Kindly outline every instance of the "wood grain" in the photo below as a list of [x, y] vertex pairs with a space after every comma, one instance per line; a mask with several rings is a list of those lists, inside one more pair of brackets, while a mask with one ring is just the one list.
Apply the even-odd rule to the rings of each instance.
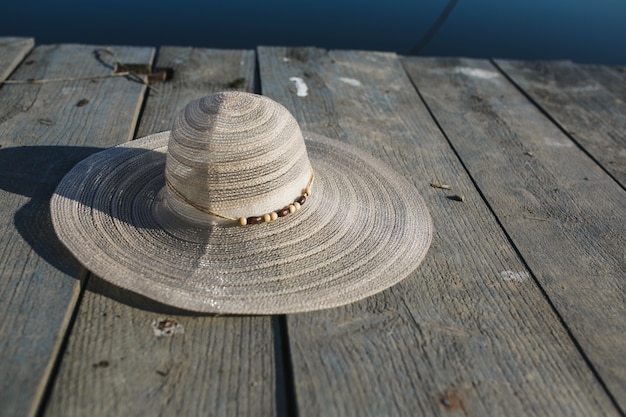
[[[145, 416], [150, 415], [215, 416], [276, 415], [276, 387], [272, 319], [268, 317], [222, 317], [194, 315], [163, 306], [137, 295], [116, 288], [96, 277], [91, 276], [45, 416]], [[173, 68], [173, 78], [150, 91], [138, 129], [139, 135], [168, 129], [174, 116], [190, 101], [212, 92], [233, 88], [233, 80], [246, 79], [237, 83], [240, 90], [254, 90], [255, 51], [234, 51], [168, 47], [160, 49], [157, 66]], [[172, 334], [163, 334], [169, 328]]]
[[602, 66], [578, 65], [571, 62], [530, 62], [497, 60], [496, 64], [516, 84], [566, 132], [615, 178], [626, 189], [626, 78], [611, 68]]
[[169, 81], [162, 84], [155, 84], [145, 108], [136, 137], [141, 137], [149, 134], [171, 129], [173, 115], [177, 114], [186, 104], [211, 92], [235, 90], [254, 92], [255, 53], [251, 50], [210, 50], [186, 47], [165, 47], [160, 49], [157, 67], [171, 69], [173, 78]]
[[15, 69], [24, 58], [32, 49], [34, 46], [34, 38], [6, 37], [0, 37], [0, 82], [5, 80]]
[[[347, 142], [378, 156], [415, 184], [429, 206], [435, 225], [435, 239], [424, 264], [406, 280], [384, 292], [357, 303], [327, 311], [287, 316], [298, 416], [359, 416], [472, 415], [477, 416], [578, 415], [619, 415], [513, 247], [415, 91], [395, 54], [322, 50], [310, 48], [258, 48], [262, 92], [289, 107], [304, 128]], [[298, 96], [292, 77], [301, 78], [308, 88], [307, 96]], [[429, 186], [433, 181], [452, 185], [451, 191]], [[457, 194], [465, 196], [463, 202], [450, 198]], [[462, 111], [453, 113], [462, 120]]]
[[626, 224], [623, 217], [626, 212], [626, 192], [531, 103], [488, 62], [465, 59], [412, 59], [405, 59], [406, 68], [442, 129], [517, 249], [619, 406], [626, 411], [626, 282]]
[[[142, 84], [120, 77], [93, 81], [70, 81], [42, 84], [5, 84], [0, 91], [0, 239], [3, 243], [0, 255], [0, 325], [0, 416], [19, 416], [34, 415], [38, 408], [77, 299], [82, 268], [65, 250], [57, 239], [51, 225], [48, 205], [50, 196], [65, 173], [78, 161], [103, 146], [109, 146], [129, 138], [132, 134], [145, 89]], [[108, 74], [110, 70], [104, 62], [97, 60], [91, 45], [38, 46], [29, 56], [28, 61], [19, 67], [10, 79], [21, 80]], [[118, 56], [135, 62], [151, 63], [153, 55], [152, 48], [117, 48]]]

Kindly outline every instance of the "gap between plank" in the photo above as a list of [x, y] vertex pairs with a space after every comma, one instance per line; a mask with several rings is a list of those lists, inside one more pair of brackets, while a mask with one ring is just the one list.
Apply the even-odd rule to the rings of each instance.
[[262, 95], [261, 80], [260, 70], [259, 55], [256, 48], [254, 49], [254, 58], [255, 62], [254, 69], [254, 76], [252, 92], [256, 94]]
[[63, 336], [59, 347], [55, 357], [51, 360], [52, 364], [48, 378], [44, 385], [43, 392], [37, 405], [31, 408], [30, 415], [38, 417], [44, 417], [46, 408], [52, 393], [57, 377], [59, 373], [61, 364], [69, 343], [69, 339], [76, 321], [84, 295], [91, 273], [83, 267], [78, 278], [79, 282], [79, 290], [74, 304]]
[[292, 358], [289, 341], [287, 321], [286, 315], [272, 317], [272, 328], [273, 338], [276, 379], [275, 396], [277, 417], [297, 417], [298, 413], [296, 395]]
[[[146, 107], [147, 102], [150, 95], [150, 90], [152, 89], [145, 87], [141, 103], [133, 129], [131, 141], [134, 141], [137, 137], [139, 130], [143, 114]], [[158, 61], [158, 60], [162, 47], [158, 47], [156, 51], [151, 63], [151, 68], [154, 69], [154, 67]]]

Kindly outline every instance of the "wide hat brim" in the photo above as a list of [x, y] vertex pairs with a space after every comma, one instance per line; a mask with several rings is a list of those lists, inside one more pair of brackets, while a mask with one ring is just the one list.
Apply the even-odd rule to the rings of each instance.
[[237, 225], [198, 227], [183, 222], [163, 208], [164, 170], [169, 132], [162, 132], [97, 153], [76, 165], [62, 180], [51, 200], [52, 223], [59, 238], [85, 267], [107, 281], [165, 304], [192, 311], [228, 314], [283, 314], [323, 309], [347, 304], [375, 294], [395, 284], [413, 272], [424, 259], [432, 238], [433, 226], [426, 205], [413, 185], [377, 159], [351, 146], [314, 134], [304, 132], [308, 155], [316, 176], [311, 196], [298, 212], [272, 222], [242, 227]]

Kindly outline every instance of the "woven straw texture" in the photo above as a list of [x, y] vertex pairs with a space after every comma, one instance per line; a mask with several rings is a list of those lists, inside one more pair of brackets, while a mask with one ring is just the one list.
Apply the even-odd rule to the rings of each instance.
[[[166, 174], [171, 185], [179, 194], [186, 196], [179, 206], [173, 197], [170, 202], [176, 211], [185, 211], [184, 204], [190, 200], [207, 210], [235, 218], [267, 213], [291, 203], [307, 184], [310, 176], [310, 166], [301, 132], [295, 119], [283, 106], [264, 96], [238, 92], [226, 92], [208, 96], [190, 103], [175, 119], [168, 145]], [[179, 213], [186, 217], [189, 213]]]
[[306, 185], [310, 164], [316, 174], [311, 195], [299, 211], [271, 222], [241, 227], [230, 222], [211, 222], [199, 225], [172, 209], [171, 195], [165, 182], [165, 169], [171, 132], [162, 132], [93, 155], [75, 166], [59, 185], [51, 201], [52, 222], [59, 238], [89, 270], [112, 283], [166, 304], [193, 311], [238, 314], [281, 314], [324, 309], [356, 301], [386, 289], [411, 274], [424, 258], [432, 238], [432, 223], [424, 202], [412, 185], [378, 160], [350, 146], [318, 135], [306, 133], [295, 140], [305, 144], [308, 161], [298, 163]]

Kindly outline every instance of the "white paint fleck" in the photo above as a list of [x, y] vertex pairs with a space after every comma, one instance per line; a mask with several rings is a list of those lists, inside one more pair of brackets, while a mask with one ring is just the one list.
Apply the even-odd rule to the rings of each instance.
[[308, 94], [308, 87], [302, 78], [298, 77], [293, 77], [289, 78], [289, 80], [295, 83], [296, 89], [296, 93], [298, 97], [306, 97]]
[[565, 88], [566, 91], [573, 93], [580, 93], [593, 92], [598, 90], [599, 86], [596, 84], [586, 84], [588, 85], [577, 86]]
[[545, 144], [552, 147], [566, 147], [568, 148], [574, 146], [574, 145], [571, 141], [549, 137], [544, 137], [543, 139]]
[[151, 323], [151, 326], [156, 337], [170, 337], [176, 334], [184, 334], [184, 327], [179, 323], [175, 320], [170, 318], [162, 318], [164, 317], [153, 320]]
[[339, 77], [339, 80], [349, 85], [357, 87], [361, 86], [361, 82], [359, 80], [351, 78], [345, 77]]
[[524, 281], [530, 277], [529, 273], [525, 271], [517, 272], [516, 272], [508, 270], [500, 272], [500, 277], [505, 281], [511, 281], [520, 282]]
[[63, 87], [61, 90], [61, 94], [64, 96], [72, 95], [76, 91], [76, 87]]
[[283, 57], [283, 62], [290, 62], [290, 59], [286, 57]]
[[466, 75], [472, 77], [483, 79], [494, 79], [499, 77], [499, 74], [497, 72], [480, 69], [476, 68], [464, 67], [458, 67], [453, 71], [456, 73]]

